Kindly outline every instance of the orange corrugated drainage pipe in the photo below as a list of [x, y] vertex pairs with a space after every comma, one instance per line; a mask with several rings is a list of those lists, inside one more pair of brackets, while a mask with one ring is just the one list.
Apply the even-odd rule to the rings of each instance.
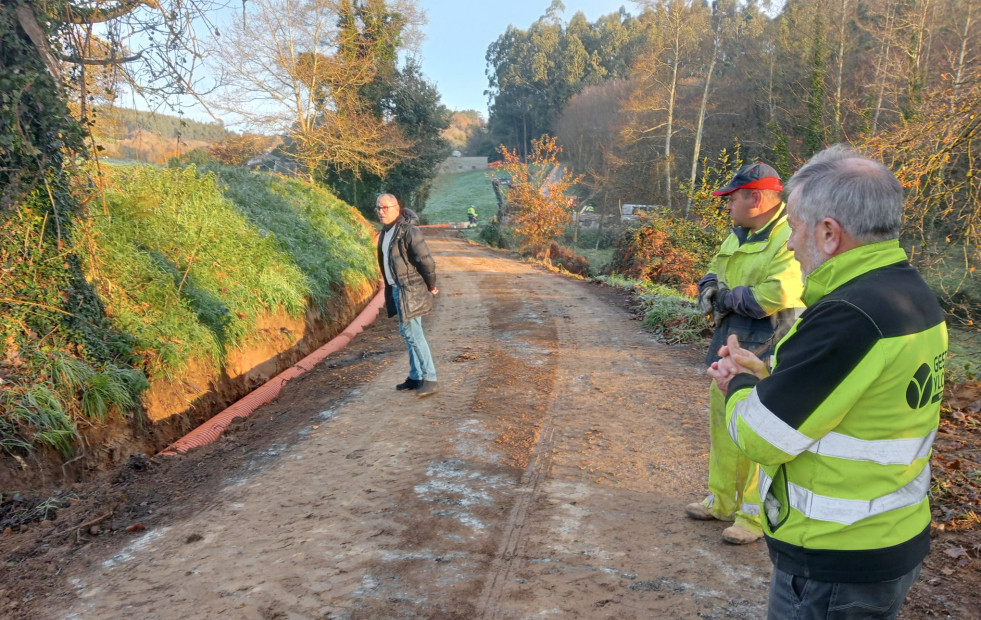
[[279, 395], [283, 386], [291, 380], [313, 369], [315, 365], [331, 354], [344, 348], [358, 334], [377, 317], [379, 311], [384, 305], [384, 290], [382, 286], [368, 305], [343, 332], [318, 349], [207, 421], [161, 451], [158, 455], [170, 455], [185, 454], [190, 448], [202, 446], [218, 439], [234, 418], [246, 418], [259, 407], [270, 402]]

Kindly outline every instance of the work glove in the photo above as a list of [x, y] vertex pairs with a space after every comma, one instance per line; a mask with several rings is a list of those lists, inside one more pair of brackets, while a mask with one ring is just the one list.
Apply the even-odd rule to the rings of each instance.
[[764, 501], [764, 509], [767, 519], [771, 526], [776, 527], [780, 522], [780, 511], [781, 505], [779, 501], [772, 493], [768, 493]]
[[725, 283], [720, 282], [718, 289], [712, 300], [712, 316], [715, 327], [718, 328], [724, 319], [732, 310], [729, 299], [731, 291]]
[[718, 290], [712, 301], [714, 310], [719, 313], [723, 313], [723, 314], [733, 311], [729, 299], [731, 291], [726, 284], [719, 282]]
[[715, 297], [718, 291], [718, 287], [714, 284], [710, 284], [701, 291], [698, 298], [698, 305], [700, 312], [704, 315], [708, 315], [712, 313], [714, 308], [713, 303]]

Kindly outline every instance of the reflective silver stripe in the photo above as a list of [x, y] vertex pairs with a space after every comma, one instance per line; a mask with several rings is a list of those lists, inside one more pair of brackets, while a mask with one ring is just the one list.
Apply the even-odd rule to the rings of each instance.
[[763, 405], [755, 388], [746, 399], [736, 405], [728, 430], [731, 437], [738, 444], [737, 419], [742, 419], [759, 437], [780, 450], [793, 456], [808, 451], [818, 455], [857, 461], [873, 462], [884, 465], [899, 464], [909, 465], [916, 460], [928, 457], [936, 434], [936, 428], [924, 437], [901, 439], [865, 440], [833, 432], [827, 434], [819, 440], [815, 440], [789, 426]]
[[760, 400], [756, 389], [753, 389], [748, 397], [741, 402], [736, 404], [728, 429], [731, 438], [739, 445], [737, 420], [741, 419], [763, 440], [789, 455], [795, 456], [808, 449], [814, 444], [815, 440], [791, 427], [765, 407]]
[[928, 457], [936, 434], [936, 428], [925, 437], [885, 440], [865, 440], [833, 432], [823, 437], [815, 444], [807, 449], [818, 455], [858, 461], [869, 461], [884, 465], [899, 464], [908, 465], [916, 460]]
[[[926, 498], [931, 479], [930, 466], [926, 465], [917, 477], [905, 486], [898, 490], [871, 500], [853, 500], [822, 496], [793, 483], [788, 484], [789, 504], [810, 519], [840, 523], [850, 525], [863, 519], [884, 513], [889, 511], [916, 505]], [[763, 486], [761, 473], [761, 491]]]
[[741, 504], [741, 512], [747, 515], [756, 516], [760, 516], [760, 509], [759, 504], [755, 503], [745, 502]]
[[762, 501], [765, 501], [767, 494], [772, 483], [772, 479], [765, 472], [762, 467], [758, 467], [758, 490]]

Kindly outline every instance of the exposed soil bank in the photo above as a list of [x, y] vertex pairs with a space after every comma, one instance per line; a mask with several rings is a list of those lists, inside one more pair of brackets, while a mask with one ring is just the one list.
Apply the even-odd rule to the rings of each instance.
[[77, 457], [66, 464], [55, 451], [42, 452], [23, 462], [8, 455], [0, 455], [0, 489], [14, 490], [77, 482], [117, 466], [135, 453], [155, 454], [183, 435], [305, 357], [343, 331], [377, 292], [369, 283], [357, 290], [341, 290], [323, 312], [317, 308], [309, 308], [303, 317], [292, 317], [280, 312], [258, 318], [258, 334], [243, 347], [228, 351], [224, 368], [216, 369], [201, 360], [189, 360], [183, 376], [174, 380], [161, 379], [153, 382], [143, 396], [143, 419], [128, 422], [113, 418], [104, 426], [80, 428], [84, 443]]

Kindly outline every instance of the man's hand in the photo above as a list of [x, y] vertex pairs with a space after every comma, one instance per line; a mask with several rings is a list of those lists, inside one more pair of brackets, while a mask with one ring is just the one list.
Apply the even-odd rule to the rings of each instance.
[[430, 289], [431, 294], [435, 296], [438, 294], [438, 290], [436, 287], [432, 287], [434, 288]]
[[748, 373], [753, 375], [760, 379], [763, 379], [769, 376], [769, 369], [765, 362], [763, 361], [750, 350], [743, 348], [739, 345], [738, 338], [734, 335], [730, 335], [726, 346], [722, 347], [719, 351], [726, 350], [729, 358], [741, 373]]
[[718, 353], [721, 359], [713, 363], [706, 372], [711, 378], [715, 379], [720, 390], [726, 393], [731, 379], [738, 374], [746, 373], [751, 374], [760, 379], [766, 378], [769, 374], [769, 370], [764, 362], [757, 357], [754, 353], [740, 346], [736, 335], [730, 335], [726, 345], [722, 346]]
[[714, 327], [717, 329], [721, 326], [721, 324], [724, 319], [729, 313], [721, 314], [719, 312], [713, 311], [711, 316]]
[[706, 370], [706, 374], [710, 377], [715, 380], [718, 387], [723, 393], [727, 392], [728, 385], [730, 381], [735, 375], [739, 373], [738, 369], [732, 361], [728, 357], [724, 357], [719, 360], [712, 363], [710, 367]]
[[713, 306], [714, 299], [719, 289], [715, 284], [710, 284], [701, 291], [698, 298], [698, 304], [700, 312], [704, 315], [708, 315], [713, 312], [714, 304]]

